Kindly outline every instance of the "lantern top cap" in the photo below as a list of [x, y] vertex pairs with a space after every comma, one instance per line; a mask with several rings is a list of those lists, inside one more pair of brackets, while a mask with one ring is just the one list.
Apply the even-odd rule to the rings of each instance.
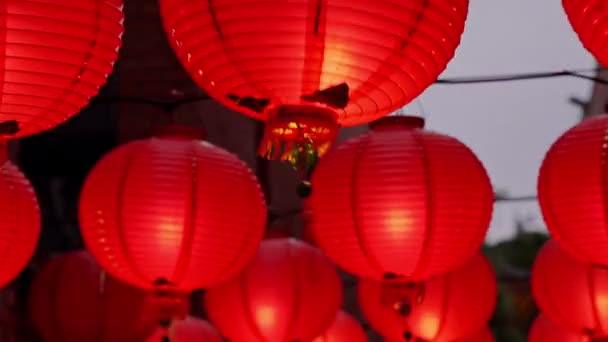
[[424, 128], [425, 123], [425, 119], [421, 117], [408, 115], [401, 116], [387, 116], [374, 121], [370, 123], [370, 128], [375, 131], [378, 130], [383, 130], [387, 128], [391, 128], [420, 129]]
[[152, 133], [153, 137], [160, 138], [168, 139], [185, 140], [201, 140], [205, 139], [206, 135], [204, 129], [201, 128], [178, 124], [170, 124], [166, 125], [160, 125], [154, 128]]

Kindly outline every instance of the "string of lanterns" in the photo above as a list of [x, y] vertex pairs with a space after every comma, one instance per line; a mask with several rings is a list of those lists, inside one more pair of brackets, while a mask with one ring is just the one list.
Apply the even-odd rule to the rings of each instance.
[[[347, 5], [332, 0], [244, 0], [218, 1], [160, 0], [161, 15], [170, 45], [194, 81], [213, 99], [240, 113], [267, 122], [259, 155], [289, 162], [312, 188], [302, 190], [315, 246], [288, 238], [262, 238], [268, 217], [262, 191], [252, 172], [235, 156], [202, 140], [201, 134], [186, 127], [162, 127], [149, 139], [131, 142], [112, 151], [95, 165], [84, 185], [78, 209], [81, 231], [88, 251], [56, 257], [38, 275], [30, 295], [31, 316], [44, 341], [122, 341], [154, 340], [184, 342], [199, 338], [237, 342], [327, 341], [333, 335], [340, 342], [365, 340], [356, 322], [340, 311], [342, 291], [339, 275], [330, 261], [361, 278], [358, 292], [360, 305], [373, 328], [390, 340], [417, 342], [492, 341], [485, 327], [496, 301], [496, 278], [488, 262], [478, 252], [491, 218], [494, 194], [483, 165], [467, 147], [452, 137], [424, 130], [420, 117], [382, 117], [408, 104], [433, 83], [475, 83], [489, 80], [464, 79], [456, 82], [438, 80], [458, 48], [468, 13], [468, 0], [352, 1]], [[4, 0], [0, 5], [1, 66], [0, 71], [0, 139], [2, 143], [51, 129], [79, 112], [100, 91], [117, 59], [123, 30], [122, 0], [44, 1]], [[604, 265], [608, 264], [606, 218], [606, 137], [608, 116], [583, 122], [563, 135], [548, 152], [539, 175], [539, 199], [546, 223], [555, 239], [540, 254], [534, 273], [534, 292], [544, 312], [532, 329], [531, 340], [543, 341], [560, 329], [598, 341], [607, 335], [601, 324]], [[40, 231], [40, 211], [30, 183], [5, 157], [0, 168], [1, 261], [0, 282], [3, 286], [18, 274], [32, 254]], [[583, 45], [602, 63], [608, 63], [606, 45], [608, 11], [599, 0], [562, 0], [565, 12]], [[554, 283], [556, 265], [571, 264], [572, 284], [562, 282], [557, 292], [588, 291], [592, 302], [556, 300], [545, 282]], [[197, 288], [208, 288], [204, 302], [212, 324], [188, 317], [187, 295]], [[372, 122], [371, 131], [333, 147], [339, 128]], [[564, 72], [527, 77], [578, 77], [604, 82], [578, 72]], [[174, 104], [147, 101], [171, 109]], [[551, 341], [567, 341], [568, 332]]]

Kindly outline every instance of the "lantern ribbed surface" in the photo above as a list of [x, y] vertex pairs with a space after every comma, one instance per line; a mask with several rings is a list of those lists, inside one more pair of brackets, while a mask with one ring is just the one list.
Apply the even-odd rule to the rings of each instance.
[[368, 340], [365, 330], [362, 327], [357, 320], [350, 315], [343, 311], [339, 311], [331, 326], [322, 334], [313, 339], [312, 342], [367, 342]]
[[608, 337], [608, 308], [606, 304], [608, 300], [608, 269], [583, 263], [568, 254], [554, 241], [548, 241], [540, 251], [536, 259], [532, 273], [532, 289], [534, 297], [540, 309], [550, 320], [571, 330], [581, 332], [587, 332]]
[[593, 342], [589, 337], [579, 332], [566, 329], [566, 328], [555, 323], [549, 320], [545, 315], [541, 314], [535, 320], [530, 330], [528, 338], [528, 342]]
[[82, 251], [68, 253], [55, 258], [48, 262], [35, 277], [30, 292], [29, 302], [30, 314], [34, 326], [45, 342], [125, 342], [142, 341], [153, 332], [158, 321], [150, 306], [148, 293], [120, 282], [105, 274], [89, 253]]
[[245, 270], [240, 275], [206, 291], [204, 304], [209, 318], [226, 338], [233, 342], [278, 342], [309, 341], [325, 331], [332, 323], [342, 303], [342, 288], [340, 279], [334, 267], [319, 250], [295, 239], [278, 239], [263, 240], [257, 255]]
[[37, 245], [40, 234], [41, 217], [36, 195], [32, 186], [23, 173], [10, 161], [0, 160], [3, 164], [0, 167], [0, 219], [1, 223], [0, 228], [0, 287], [5, 286], [17, 276], [26, 266], [33, 255]]
[[185, 291], [213, 285], [239, 272], [256, 253], [258, 245], [264, 234], [267, 212], [260, 186], [249, 168], [236, 156], [211, 144], [185, 137], [171, 135], [131, 142], [116, 149], [100, 160], [87, 177], [80, 199], [80, 222], [82, 234], [88, 248], [105, 269], [118, 278], [134, 285], [147, 288], [163, 284], [177, 291]]
[[604, 0], [562, 0], [563, 7], [570, 23], [584, 47], [604, 66], [608, 66], [608, 8]]
[[318, 164], [312, 176], [312, 193], [307, 202], [310, 217], [309, 225], [317, 245], [337, 264], [347, 271], [362, 277], [382, 279], [388, 276], [419, 280], [450, 270], [462, 264], [476, 253], [482, 243], [490, 222], [493, 205], [493, 190], [484, 167], [470, 149], [454, 138], [422, 129], [423, 119], [411, 117], [387, 117], [373, 123], [371, 131], [342, 143], [331, 150]]
[[400, 292], [395, 293], [395, 288], [387, 284], [361, 278], [358, 287], [358, 299], [361, 310], [371, 327], [389, 341], [402, 341], [406, 334], [422, 340], [437, 342], [448, 342], [474, 334], [485, 325], [493, 313], [497, 298], [497, 287], [495, 274], [489, 262], [483, 255], [479, 254], [470, 259], [465, 265], [451, 272], [428, 280], [411, 298], [409, 305], [410, 311], [401, 312], [395, 308], [396, 299], [400, 300], [409, 294], [407, 285], [403, 287]]
[[476, 333], [466, 337], [452, 341], [453, 342], [495, 342], [495, 340], [492, 332], [489, 327], [484, 327], [484, 328], [480, 330]]
[[547, 153], [540, 169], [538, 181], [538, 196], [544, 219], [553, 238], [572, 255], [585, 262], [608, 265], [608, 122], [608, 114], [587, 119], [564, 133], [551, 147]]
[[[168, 336], [171, 342], [223, 342], [223, 340], [216, 329], [211, 324], [204, 320], [193, 317], [187, 317], [186, 319], [174, 321], [169, 329], [169, 333]], [[148, 337], [147, 342], [162, 342], [163, 333], [162, 329], [158, 329], [152, 336]]]
[[56, 126], [79, 112], [99, 90], [111, 72], [118, 55], [123, 29], [122, 0], [1, 0], [0, 5], [0, 107], [0, 138], [17, 138], [36, 133]]

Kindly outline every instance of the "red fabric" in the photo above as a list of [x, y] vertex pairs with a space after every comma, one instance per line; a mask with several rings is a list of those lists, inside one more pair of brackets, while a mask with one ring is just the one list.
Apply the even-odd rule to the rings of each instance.
[[608, 66], [608, 8], [604, 0], [561, 0], [569, 21], [584, 47], [595, 56], [598, 61], [605, 66]]
[[548, 318], [561, 325], [575, 331], [591, 331], [608, 336], [608, 269], [583, 263], [575, 259], [560, 248], [555, 241], [549, 241], [540, 251], [534, 264], [532, 276], [532, 290], [537, 304]]
[[16, 134], [6, 134], [5, 138], [15, 138], [33, 134], [56, 126], [79, 112], [99, 90], [100, 86], [104, 84], [117, 58], [123, 30], [122, 0], [63, 0], [43, 1], [1, 0], [0, 5], [0, 86], [0, 123], [17, 120], [21, 130]]
[[[488, 327], [484, 327], [484, 328], [480, 330], [476, 333], [466, 337], [458, 339], [452, 342], [494, 342], [495, 340], [492, 332]], [[550, 341], [545, 341], [548, 342]]]
[[148, 306], [150, 302], [147, 293], [106, 276], [90, 254], [86, 252], [73, 252], [58, 257], [50, 261], [35, 278], [30, 292], [30, 314], [35, 327], [45, 342], [131, 342], [144, 340], [154, 329], [158, 321]]
[[592, 342], [588, 336], [578, 332], [569, 330], [551, 321], [543, 315], [541, 314], [534, 322], [529, 333], [528, 342]]
[[13, 164], [9, 161], [2, 161], [0, 168], [0, 211], [0, 254], [0, 288], [14, 279], [26, 266], [33, 255], [40, 235], [40, 212], [36, 195], [33, 188], [22, 172]]
[[331, 326], [321, 335], [312, 340], [312, 342], [367, 342], [368, 340], [365, 330], [361, 326], [358, 321], [348, 314], [343, 311], [339, 311]]
[[[262, 2], [243, 0], [192, 1], [186, 0], [161, 0], [160, 4], [165, 27], [171, 43], [179, 58], [195, 81], [213, 97], [230, 108], [259, 119], [266, 119], [273, 106], [285, 104], [295, 105], [317, 102], [301, 100], [303, 96], [344, 83], [348, 84], [350, 97], [344, 109], [337, 109], [340, 123], [345, 126], [358, 125], [386, 115], [411, 101], [436, 80], [453, 56], [463, 31], [468, 8], [468, 0], [411, 0], [406, 2], [382, 0], [352, 0], [347, 3], [335, 0], [269, 0]], [[270, 105], [264, 110], [255, 111], [238, 104], [238, 100], [229, 100], [229, 94], [241, 99], [242, 104], [248, 102], [248, 97], [270, 100]]]
[[539, 173], [538, 190], [539, 201], [546, 224], [553, 237], [571, 254], [581, 260], [590, 263], [608, 265], [608, 146], [606, 138], [608, 130], [608, 114], [588, 119], [570, 129], [559, 138], [548, 151]]
[[308, 341], [324, 331], [330, 326], [342, 303], [342, 291], [340, 279], [334, 267], [319, 250], [295, 239], [270, 239], [262, 242], [256, 257], [241, 275], [207, 291], [205, 295], [205, 308], [211, 320], [227, 339], [233, 342], [277, 342]]
[[[192, 317], [187, 317], [186, 319], [174, 321], [170, 330], [169, 337], [171, 342], [223, 342], [222, 338], [214, 327], [206, 321]], [[154, 334], [147, 339], [147, 342], [162, 342], [163, 333], [163, 329], [158, 329]]]
[[434, 342], [448, 342], [474, 333], [483, 327], [489, 319], [495, 307], [497, 296], [497, 288], [495, 275], [489, 261], [479, 253], [460, 268], [444, 275], [433, 278], [424, 283], [424, 290], [419, 301], [412, 301], [409, 315], [402, 315], [394, 309], [385, 285], [371, 280], [361, 279], [358, 288], [358, 300], [362, 311], [372, 328], [389, 340], [402, 341], [405, 333], [409, 332], [415, 337]]
[[493, 206], [493, 190], [484, 167], [468, 147], [451, 137], [420, 129], [420, 119], [408, 117], [387, 117], [375, 123], [370, 132], [348, 140], [333, 148], [318, 164], [312, 176], [312, 193], [306, 205], [310, 211], [309, 224], [317, 244], [332, 260], [347, 271], [362, 277], [381, 279], [389, 273], [413, 280], [422, 280], [460, 266], [480, 248], [489, 225]]
[[106, 270], [118, 278], [137, 286], [148, 288], [160, 279], [170, 281], [172, 289], [182, 291], [211, 286], [239, 272], [253, 256], [264, 233], [267, 212], [260, 186], [247, 166], [234, 155], [208, 143], [177, 136], [156, 138], [128, 143], [107, 154], [93, 169], [85, 182], [80, 201], [80, 222], [82, 234], [88, 248]]

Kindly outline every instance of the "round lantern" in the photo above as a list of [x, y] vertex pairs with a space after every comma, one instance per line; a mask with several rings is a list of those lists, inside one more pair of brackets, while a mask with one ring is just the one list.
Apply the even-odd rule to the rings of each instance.
[[562, 0], [562, 4], [572, 27], [577, 34], [584, 47], [604, 66], [608, 66], [608, 25], [606, 22], [608, 19], [608, 9], [602, 0]]
[[236, 156], [206, 142], [198, 140], [196, 136], [179, 127], [169, 127], [154, 138], [132, 142], [119, 147], [101, 159], [88, 176], [81, 194], [79, 215], [82, 234], [88, 248], [104, 268], [118, 279], [143, 288], [161, 288], [176, 292], [185, 292], [213, 285], [239, 272], [254, 255], [264, 234], [266, 211], [263, 195], [254, 175]]
[[465, 265], [452, 272], [431, 279], [424, 283], [417, 284], [386, 281], [382, 283], [366, 279], [361, 279], [358, 288], [359, 304], [371, 327], [390, 341], [418, 341], [417, 338], [425, 341], [446, 342], [471, 335], [483, 327], [489, 319], [494, 309], [497, 297], [497, 288], [495, 275], [491, 266], [485, 257], [480, 254], [470, 259]]
[[208, 290], [205, 295], [205, 306], [210, 319], [226, 338], [233, 342], [265, 342], [308, 341], [324, 331], [331, 325], [342, 303], [342, 291], [340, 279], [334, 267], [319, 250], [295, 239], [270, 239], [262, 242], [257, 255], [245, 271], [238, 276]]
[[588, 119], [567, 131], [552, 146], [547, 153], [540, 170], [538, 184], [538, 196], [544, 219], [551, 234], [570, 254], [585, 262], [608, 265], [608, 222], [606, 218], [606, 209], [608, 205], [608, 198], [605, 194], [608, 188], [608, 143], [608, 114]]
[[[528, 342], [595, 342], [587, 336], [579, 332], [569, 330], [549, 320], [548, 318], [541, 314], [541, 315], [537, 317], [532, 326], [528, 338]], [[600, 340], [595, 340], [596, 342], [600, 342]]]
[[421, 117], [385, 117], [373, 123], [370, 132], [348, 140], [332, 149], [317, 167], [312, 177], [313, 191], [307, 203], [309, 222], [317, 245], [336, 263], [347, 271], [362, 277], [381, 279], [399, 278], [417, 281], [458, 267], [475, 254], [481, 245], [490, 222], [493, 205], [493, 188], [483, 166], [470, 149], [453, 138], [421, 129], [424, 123]]
[[484, 327], [484, 328], [480, 330], [476, 333], [466, 337], [452, 341], [455, 342], [494, 342], [495, 340], [492, 332], [488, 327]]
[[571, 256], [561, 249], [555, 241], [548, 241], [537, 256], [533, 269], [532, 278], [532, 288], [534, 296], [538, 305], [546, 316], [553, 321], [574, 331], [583, 332], [596, 336], [608, 337], [608, 268], [582, 263]]
[[79, 112], [98, 91], [105, 82], [117, 58], [123, 30], [122, 0], [64, 0], [42, 1], [2, 0], [0, 4], [0, 37], [2, 37], [0, 73], [0, 139], [18, 138], [36, 133], [56, 126]]
[[[186, 319], [173, 322], [168, 335], [171, 342], [223, 342], [222, 338], [214, 327], [206, 321], [192, 317], [187, 317]], [[162, 342], [165, 332], [161, 329], [160, 329], [147, 339], [147, 342]]]
[[361, 326], [353, 317], [343, 311], [339, 311], [330, 327], [322, 334], [311, 341], [314, 342], [367, 342], [368, 340], [365, 330]]
[[40, 212], [36, 195], [30, 183], [24, 175], [16, 166], [6, 159], [6, 148], [0, 144], [0, 219], [1, 223], [0, 228], [0, 287], [4, 286], [14, 279], [25, 267], [33, 255], [40, 235]]
[[292, 160], [309, 161], [317, 153], [322, 154], [336, 137], [339, 127], [363, 124], [392, 112], [411, 101], [436, 80], [453, 56], [460, 41], [468, 11], [468, 0], [393, 1], [359, 0], [347, 4], [334, 0], [301, 0], [295, 1], [271, 0], [260, 2], [237, 0], [226, 3], [173, 0], [161, 0], [160, 5], [165, 28], [172, 46], [193, 79], [214, 98], [230, 108], [255, 118], [267, 121], [265, 138], [260, 149], [261, 154]]
[[110, 342], [124, 342], [141, 341], [153, 331], [158, 321], [150, 308], [149, 295], [145, 292], [115, 280], [104, 273], [91, 255], [86, 252], [72, 252], [51, 260], [34, 279], [30, 295], [30, 314], [35, 327], [45, 342], [82, 342], [87, 341]]

